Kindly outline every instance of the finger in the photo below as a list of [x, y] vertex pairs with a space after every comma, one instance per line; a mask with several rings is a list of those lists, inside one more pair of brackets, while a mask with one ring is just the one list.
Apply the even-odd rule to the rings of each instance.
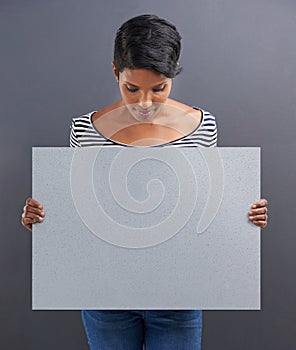
[[21, 222], [22, 224], [22, 225], [31, 231], [32, 231], [32, 225], [28, 220], [30, 219], [25, 218], [24, 219], [23, 218]]
[[268, 210], [267, 211], [267, 207], [262, 207], [264, 208], [255, 209], [251, 209], [253, 210], [248, 211], [248, 214], [253, 216], [255, 215], [262, 214], [266, 214]]
[[26, 204], [32, 206], [32, 207], [41, 208], [43, 207], [41, 203], [34, 199], [30, 197], [26, 200]]
[[259, 221], [254, 220], [253, 223], [257, 226], [262, 227], [260, 228], [265, 228], [267, 226], [267, 222], [263, 220], [257, 220]]
[[268, 217], [266, 214], [261, 215], [249, 216], [249, 219], [252, 221], [262, 220], [266, 221]]
[[256, 208], [257, 206], [257, 208], [265, 206], [269, 205], [268, 204], [268, 203], [267, 199], [260, 199], [260, 200], [254, 203], [253, 202], [252, 208]]
[[22, 217], [25, 219], [25, 218], [33, 220], [31, 222], [31, 223], [40, 222], [44, 220], [44, 218], [39, 216], [39, 215], [34, 214], [29, 212], [30, 213], [23, 213]]
[[22, 221], [23, 224], [27, 226], [28, 225], [32, 225], [33, 222], [34, 224], [34, 219], [30, 218], [23, 218]]
[[41, 209], [36, 208], [29, 206], [25, 206], [24, 208], [24, 212], [26, 213], [30, 213], [28, 212], [36, 214], [40, 216], [45, 216], [45, 214], [43, 210]]

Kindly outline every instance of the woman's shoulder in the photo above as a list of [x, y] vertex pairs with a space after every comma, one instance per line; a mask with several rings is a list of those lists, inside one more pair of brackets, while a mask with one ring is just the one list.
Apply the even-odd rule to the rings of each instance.
[[85, 126], [90, 124], [90, 119], [91, 115], [95, 113], [97, 111], [93, 110], [95, 111], [90, 111], [84, 114], [81, 114], [77, 116], [73, 117], [72, 118], [72, 127], [76, 127], [75, 126], [81, 123], [83, 123]]
[[92, 123], [94, 122], [103, 115], [107, 115], [106, 114], [119, 106], [119, 102], [118, 101], [110, 105], [99, 110], [97, 109], [88, 112], [74, 117], [72, 117], [71, 128], [75, 128], [77, 125], [82, 126], [88, 126], [92, 127]]
[[192, 116], [196, 118], [200, 125], [200, 127], [202, 126], [209, 121], [215, 124], [216, 124], [215, 117], [215, 115], [209, 111], [209, 110], [199, 106], [195, 105], [188, 105], [176, 100], [168, 99], [167, 98], [167, 103], [176, 107], [179, 108]]
[[194, 110], [197, 116], [202, 116], [202, 114], [212, 115], [214, 116], [210, 111], [206, 109], [199, 106], [193, 105], [188, 105], [176, 100], [171, 99], [167, 99], [167, 103], [170, 105], [172, 105], [177, 107], [187, 112], [188, 112], [192, 113], [192, 109], [195, 108]]
[[171, 99], [167, 99], [166, 103], [169, 105], [174, 106], [177, 108], [178, 108], [187, 113], [190, 113], [190, 115], [193, 115], [196, 116], [200, 121], [202, 117], [202, 111], [199, 107], [198, 109], [193, 109], [193, 106], [188, 105], [176, 100]]
[[114, 103], [103, 108], [94, 112], [92, 116], [92, 122], [96, 121], [99, 118], [103, 115], [105, 115], [115, 109], [120, 108], [118, 107], [122, 106], [122, 101], [121, 100], [114, 102]]

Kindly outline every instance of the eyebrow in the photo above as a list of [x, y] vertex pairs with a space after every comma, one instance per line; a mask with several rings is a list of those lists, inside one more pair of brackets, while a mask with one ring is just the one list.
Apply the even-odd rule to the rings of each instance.
[[[166, 83], [166, 81], [163, 82], [152, 87], [154, 88], [159, 87]], [[138, 88], [140, 87], [127, 81], [126, 82], [126, 83], [134, 87]]]

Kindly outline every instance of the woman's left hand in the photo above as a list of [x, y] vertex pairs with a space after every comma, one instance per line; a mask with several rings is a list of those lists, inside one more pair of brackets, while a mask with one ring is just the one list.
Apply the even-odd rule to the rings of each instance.
[[267, 226], [267, 218], [268, 220], [267, 209], [268, 201], [265, 199], [261, 199], [255, 203], [254, 202], [250, 211], [248, 211], [249, 219], [254, 224], [259, 227], [264, 228]]

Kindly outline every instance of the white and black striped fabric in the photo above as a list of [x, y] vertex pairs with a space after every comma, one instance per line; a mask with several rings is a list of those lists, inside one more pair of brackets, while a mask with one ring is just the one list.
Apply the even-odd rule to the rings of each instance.
[[[93, 111], [78, 117], [72, 118], [72, 121], [70, 135], [70, 147], [106, 146], [123, 147], [121, 146], [134, 147], [131, 145], [121, 144], [106, 138], [97, 131], [93, 125], [91, 118], [96, 111]], [[193, 132], [186, 136], [176, 140], [159, 145], [154, 145], [150, 147], [170, 146], [179, 147], [213, 147], [217, 146], [217, 128], [215, 118], [211, 113], [198, 107], [194, 106], [192, 108], [200, 110], [202, 113], [202, 118], [200, 124]]]

